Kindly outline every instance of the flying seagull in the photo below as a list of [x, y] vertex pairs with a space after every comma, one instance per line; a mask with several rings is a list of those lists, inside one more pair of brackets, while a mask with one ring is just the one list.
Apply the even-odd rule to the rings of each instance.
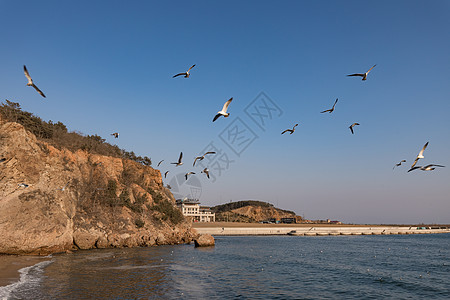
[[335, 101], [335, 102], [332, 108], [321, 112], [322, 113], [328, 112], [331, 113], [334, 111], [336, 103], [338, 102], [338, 97]]
[[170, 172], [168, 171], [167, 170], [164, 174], [164, 178], [166, 178], [168, 173]]
[[361, 125], [358, 123], [353, 123], [350, 127], [349, 125], [349, 129], [350, 129], [352, 134], [354, 134], [353, 127], [357, 125]]
[[299, 125], [297, 124], [295, 124], [292, 129], [288, 129], [284, 130], [281, 134], [285, 134], [283, 133], [290, 132], [288, 133], [293, 134], [295, 131], [295, 127]]
[[58, 189], [59, 190], [64, 191], [67, 186], [70, 182], [70, 179], [63, 187]]
[[179, 162], [171, 163], [172, 164], [176, 164], [174, 165], [179, 166], [183, 164], [182, 159], [182, 157], [183, 155], [181, 151], [178, 161]]
[[25, 188], [29, 187], [29, 185], [24, 183], [21, 183], [17, 185], [20, 187], [24, 187]]
[[187, 180], [188, 179], [188, 175], [195, 174], [197, 173], [194, 172], [189, 172], [185, 174], [185, 179]]
[[179, 73], [173, 76], [174, 79], [175, 77], [184, 75], [185, 78], [188, 78], [190, 75], [189, 71], [194, 67], [195, 67], [195, 64], [191, 66], [187, 71], [183, 73]]
[[196, 162], [198, 160], [202, 161], [205, 157], [206, 155], [211, 154], [216, 154], [216, 152], [210, 151], [208, 152], [206, 152], [203, 156], [199, 156], [195, 158], [193, 165], [194, 167]]
[[24, 66], [24, 71], [25, 75], [28, 80], [27, 86], [32, 86], [42, 97], [46, 98], [46, 97], [42, 91], [34, 84], [32, 79], [25, 65]]
[[425, 166], [421, 166], [411, 167], [411, 169], [407, 171], [409, 172], [417, 169], [419, 169], [425, 171], [431, 171], [435, 169], [435, 167], [446, 167], [442, 165], [430, 164]]
[[227, 113], [227, 110], [229, 105], [233, 99], [234, 98], [230, 98], [224, 105], [221, 111], [219, 111], [215, 117], [214, 116], [213, 122], [217, 120], [220, 116], [228, 117], [231, 114]]
[[207, 168], [205, 168], [200, 172], [206, 174], [207, 178], [209, 179], [210, 178], [209, 173], [209, 169]]
[[118, 138], [119, 137], [119, 133], [116, 132], [111, 134], [113, 136], [115, 137], [113, 138]]
[[401, 166], [403, 162], [406, 162], [406, 160], [402, 160], [394, 166], [393, 169], [395, 169], [395, 167]]
[[370, 68], [366, 73], [358, 73], [347, 75], [348, 76], [358, 76], [362, 77], [362, 79], [364, 82], [367, 78], [368, 73], [376, 66], [376, 64]]
[[158, 168], [160, 165], [164, 160], [161, 160], [157, 165]]
[[411, 169], [415, 166], [419, 159], [425, 158], [424, 157], [423, 155], [424, 151], [428, 145], [429, 142], [427, 142], [423, 147], [421, 151], [420, 151], [418, 155], [411, 166]]

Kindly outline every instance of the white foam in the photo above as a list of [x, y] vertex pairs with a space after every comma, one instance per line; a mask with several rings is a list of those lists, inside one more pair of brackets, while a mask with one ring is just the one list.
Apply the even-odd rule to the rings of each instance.
[[[41, 279], [40, 275], [43, 271], [44, 267], [48, 265], [54, 261], [52, 259], [47, 261], [40, 262], [32, 266], [23, 268], [19, 270], [20, 276], [19, 281], [6, 286], [0, 287], [0, 300], [8, 300], [12, 292], [25, 285], [30, 284], [38, 283]], [[32, 275], [30, 272], [32, 270], [36, 270], [37, 274]]]

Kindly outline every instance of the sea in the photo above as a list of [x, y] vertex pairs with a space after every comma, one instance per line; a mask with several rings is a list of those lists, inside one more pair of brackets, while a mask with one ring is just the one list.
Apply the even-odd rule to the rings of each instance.
[[450, 234], [444, 234], [304, 237], [300, 236], [217, 236], [215, 247], [195, 248], [193, 244], [168, 246], [77, 251], [72, 254], [61, 254], [51, 256], [33, 266], [20, 269], [20, 280], [0, 288], [0, 299], [299, 299], [450, 299]]

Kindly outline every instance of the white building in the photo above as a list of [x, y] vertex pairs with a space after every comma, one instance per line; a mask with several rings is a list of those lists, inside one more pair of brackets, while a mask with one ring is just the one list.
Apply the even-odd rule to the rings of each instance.
[[215, 213], [212, 213], [209, 207], [204, 206], [200, 206], [199, 201], [194, 199], [177, 199], [176, 202], [178, 208], [180, 209], [184, 216], [192, 217], [193, 222], [215, 222]]

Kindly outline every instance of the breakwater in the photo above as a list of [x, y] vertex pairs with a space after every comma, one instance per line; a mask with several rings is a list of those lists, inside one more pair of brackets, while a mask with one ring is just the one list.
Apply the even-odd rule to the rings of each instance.
[[425, 234], [446, 233], [450, 233], [450, 227], [422, 227], [400, 226], [360, 226], [332, 226], [334, 227], [311, 226], [307, 227], [287, 226], [280, 227], [276, 226], [252, 227], [247, 227], [244, 225], [240, 227], [236, 226], [224, 226], [216, 227], [210, 226], [206, 227], [194, 226], [198, 233], [203, 234], [209, 234], [217, 236], [226, 235], [283, 235], [306, 236], [323, 236], [346, 235], [383, 235], [406, 234]]

